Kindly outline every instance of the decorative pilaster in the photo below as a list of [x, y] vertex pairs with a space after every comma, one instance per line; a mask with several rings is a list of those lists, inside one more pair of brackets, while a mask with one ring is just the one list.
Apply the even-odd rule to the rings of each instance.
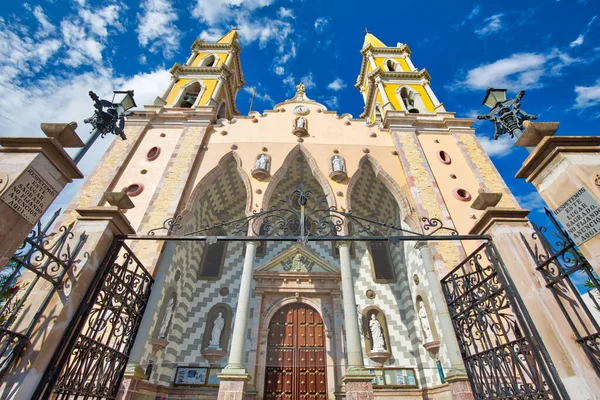
[[415, 249], [419, 250], [423, 263], [425, 277], [428, 283], [430, 292], [432, 296], [430, 300], [435, 306], [435, 311], [431, 310], [433, 314], [437, 319], [439, 323], [438, 328], [441, 333], [446, 350], [450, 363], [449, 369], [445, 371], [445, 381], [451, 385], [452, 389], [453, 399], [457, 400], [468, 399], [474, 399], [468, 381], [468, 377], [463, 362], [456, 338], [452, 323], [444, 297], [441, 286], [434, 267], [433, 257], [427, 242], [421, 241], [415, 244]]
[[358, 317], [351, 266], [350, 243], [346, 242], [338, 242], [342, 290], [344, 319], [344, 323], [346, 335], [346, 349], [348, 365], [344, 376], [342, 379], [345, 385], [346, 399], [351, 400], [363, 399], [367, 400], [374, 399], [372, 384], [372, 377], [367, 372], [364, 366], [360, 329], [358, 323]]

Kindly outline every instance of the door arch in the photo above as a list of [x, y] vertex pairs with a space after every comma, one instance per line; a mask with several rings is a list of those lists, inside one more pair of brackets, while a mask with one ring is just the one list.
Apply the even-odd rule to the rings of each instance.
[[314, 308], [302, 303], [293, 303], [283, 307], [275, 313], [269, 324], [264, 391], [264, 400], [326, 400], [327, 398], [325, 327], [321, 316]]

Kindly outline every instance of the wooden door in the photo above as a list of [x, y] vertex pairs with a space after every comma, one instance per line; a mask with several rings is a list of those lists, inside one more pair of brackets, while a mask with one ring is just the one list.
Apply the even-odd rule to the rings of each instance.
[[319, 314], [312, 308], [303, 304], [291, 304], [280, 309], [272, 319], [269, 325], [269, 332], [267, 349], [265, 387], [264, 399], [273, 400], [327, 400], [325, 338], [323, 321]]

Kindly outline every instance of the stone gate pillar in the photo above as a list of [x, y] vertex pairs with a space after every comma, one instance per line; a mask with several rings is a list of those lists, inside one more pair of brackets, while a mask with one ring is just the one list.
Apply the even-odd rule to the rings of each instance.
[[52, 137], [0, 137], [0, 150], [0, 269], [4, 266], [67, 183], [83, 177], [72, 158], [65, 152], [64, 147], [80, 147], [81, 141], [75, 133], [73, 124], [43, 124], [47, 134], [56, 136]]
[[[600, 273], [600, 146], [600, 137], [583, 136], [579, 137], [567, 136], [550, 136], [542, 139], [525, 161], [516, 175], [517, 178], [523, 178], [532, 183], [574, 241], [597, 273]], [[539, 124], [529, 123], [528, 130], [534, 128]]]
[[536, 269], [536, 265], [521, 238], [521, 234], [527, 238], [531, 237], [533, 230], [527, 217], [530, 211], [491, 207], [483, 213], [469, 234], [490, 235], [515, 286], [509, 289], [515, 291], [521, 298], [530, 317], [533, 327], [533, 335], [539, 337], [541, 345], [545, 346], [551, 361], [549, 368], [555, 370], [571, 399], [592, 399], [595, 393], [600, 393], [600, 381], [580, 345], [575, 341], [573, 332], [549, 289], [545, 287], [542, 277]]

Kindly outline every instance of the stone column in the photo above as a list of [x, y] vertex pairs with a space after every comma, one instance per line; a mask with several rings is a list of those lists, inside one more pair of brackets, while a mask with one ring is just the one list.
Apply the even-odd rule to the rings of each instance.
[[445, 346], [450, 363], [450, 367], [445, 373], [445, 381], [450, 383], [453, 399], [473, 399], [473, 397], [464, 365], [449, 312], [445, 300], [440, 282], [435, 270], [434, 259], [426, 241], [416, 242], [414, 247], [419, 250], [422, 259], [425, 276], [432, 296], [431, 301], [435, 306], [435, 311], [431, 310], [434, 317], [437, 317], [439, 323], [437, 327], [441, 333], [443, 345]]
[[[113, 238], [118, 235], [132, 234], [135, 232], [122, 212], [116, 207], [91, 207], [86, 209], [77, 209], [79, 216], [73, 231], [75, 240], [84, 232], [89, 236], [79, 254], [89, 253], [86, 258], [81, 257], [81, 263], [72, 268], [72, 273], [68, 274], [64, 286], [52, 300], [41, 318], [44, 323], [39, 326], [32, 336], [32, 342], [23, 354], [21, 363], [16, 366], [12, 373], [4, 377], [6, 385], [2, 387], [1, 398], [22, 399], [31, 399], [34, 392], [47, 368], [52, 368], [48, 365], [65, 333], [80, 304], [113, 242]], [[54, 373], [61, 372], [49, 370]]]
[[250, 376], [244, 364], [245, 358], [247, 339], [247, 331], [251, 297], [253, 270], [253, 266], [257, 244], [256, 242], [247, 242], [245, 255], [236, 310], [228, 364], [219, 375], [220, 383], [218, 397], [219, 400], [243, 400], [246, 387], [246, 383], [250, 380]]
[[361, 335], [358, 323], [358, 317], [351, 266], [350, 242], [338, 242], [342, 290], [344, 322], [346, 337], [347, 366], [345, 375], [342, 379], [345, 385], [346, 400], [370, 400], [374, 399], [372, 384], [372, 376], [370, 376], [364, 366]]
[[531, 319], [534, 335], [538, 335], [540, 344], [545, 347], [551, 360], [548, 369], [554, 369], [559, 377], [558, 387], [564, 386], [563, 392], [567, 392], [571, 399], [591, 399], [596, 397], [592, 393], [600, 393], [600, 382], [583, 349], [575, 340], [573, 333], [550, 290], [546, 288], [542, 277], [536, 269], [536, 265], [527, 250], [520, 236], [530, 237], [533, 231], [527, 219], [528, 211], [490, 207], [481, 216], [469, 234], [486, 235], [491, 236], [496, 247], [512, 280], [513, 290], [519, 294]]
[[[63, 145], [72, 147], [64, 138], [18, 137], [1, 137], [0, 142], [0, 207], [0, 269], [4, 266], [67, 183], [83, 177], [73, 160], [64, 150]], [[75, 136], [73, 126], [69, 124], [58, 124], [66, 130], [70, 129]]]
[[[524, 162], [522, 168], [517, 172], [516, 177], [525, 179], [534, 185], [551, 210], [562, 210], [559, 214], [563, 225], [596, 272], [600, 274], [600, 146], [600, 137], [547, 136], [542, 139]], [[540, 135], [553, 134], [558, 127], [558, 123], [529, 123], [525, 132], [520, 140], [528, 139], [536, 133]], [[535, 144], [536, 139], [532, 142], [525, 142], [522, 146]]]

